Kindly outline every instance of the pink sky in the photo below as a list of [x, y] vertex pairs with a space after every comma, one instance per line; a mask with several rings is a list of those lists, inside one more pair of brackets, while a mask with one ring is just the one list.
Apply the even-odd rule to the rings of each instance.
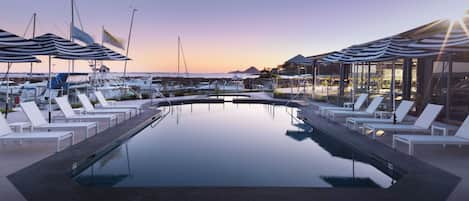
[[[274, 67], [297, 54], [312, 55], [340, 49], [355, 44], [369, 41], [401, 32], [434, 20], [462, 12], [463, 8], [469, 8], [469, 0], [357, 0], [353, 1], [339, 0], [299, 0], [283, 1], [249, 0], [226, 1], [218, 0], [99, 0], [76, 0], [84, 29], [100, 41], [101, 26], [105, 26], [113, 34], [126, 38], [129, 26], [131, 5], [139, 9], [135, 18], [134, 34], [130, 51], [129, 71], [140, 72], [173, 72], [177, 70], [177, 36], [181, 35], [189, 70], [191, 72], [226, 72], [251, 66], [264, 67]], [[1, 28], [22, 35], [33, 12], [38, 12], [38, 33], [50, 32], [63, 36], [69, 35], [67, 25], [70, 21], [70, 0], [18, 0], [3, 2], [0, 10]], [[124, 62], [108, 62], [112, 72], [118, 72], [123, 70]], [[54, 72], [67, 71], [67, 66], [65, 62], [55, 60]], [[77, 62], [77, 71], [90, 72], [87, 62]], [[44, 57], [44, 63], [36, 65], [35, 72], [43, 72], [47, 70], [47, 63]], [[14, 71], [22, 72], [28, 71], [28, 65], [17, 64]]]

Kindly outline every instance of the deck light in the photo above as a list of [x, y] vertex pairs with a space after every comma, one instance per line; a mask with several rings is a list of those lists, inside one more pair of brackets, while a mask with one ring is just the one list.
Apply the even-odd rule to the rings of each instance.
[[375, 135], [376, 133], [376, 136], [383, 136], [385, 132], [383, 131], [385, 130], [380, 130], [376, 131]]

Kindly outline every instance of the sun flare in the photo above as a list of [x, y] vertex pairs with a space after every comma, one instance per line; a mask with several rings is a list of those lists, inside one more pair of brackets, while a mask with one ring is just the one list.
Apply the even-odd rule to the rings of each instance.
[[469, 12], [469, 10], [467, 9], [462, 9], [464, 10], [454, 11], [454, 10], [447, 14], [447, 18], [453, 21], [460, 21], [464, 18], [468, 16]]

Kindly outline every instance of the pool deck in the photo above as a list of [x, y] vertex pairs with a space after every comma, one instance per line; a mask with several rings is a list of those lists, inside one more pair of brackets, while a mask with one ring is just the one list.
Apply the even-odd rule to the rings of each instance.
[[[84, 187], [74, 182], [70, 177], [73, 164], [90, 156], [98, 150], [148, 124], [152, 117], [159, 114], [158, 110], [147, 108], [143, 114], [105, 131], [100, 134], [54, 155], [54, 146], [50, 144], [41, 144], [37, 145], [27, 144], [22, 146], [2, 147], [0, 154], [0, 194], [3, 200], [21, 201], [26, 200], [359, 200], [421, 200], [425, 198], [432, 200], [466, 200], [469, 195], [469, 147], [448, 147], [444, 149], [439, 146], [416, 146], [416, 157], [410, 157], [405, 154], [406, 149], [401, 147], [396, 151], [390, 149], [390, 136], [385, 136], [375, 141], [360, 135], [336, 122], [329, 121], [307, 112], [303, 113], [309, 123], [321, 128], [333, 131], [342, 141], [382, 156], [395, 163], [397, 167], [410, 170], [410, 174], [390, 189], [325, 189], [295, 188], [146, 188], [133, 188], [121, 189]], [[308, 106], [300, 101], [276, 100], [266, 93], [248, 93], [252, 97], [248, 101], [239, 99], [238, 101], [257, 103], [294, 104], [308, 111], [312, 111], [312, 106]], [[214, 101], [215, 104], [221, 100], [210, 100], [205, 96], [188, 96], [186, 97], [174, 97], [163, 99], [155, 99], [154, 102], [164, 106], [167, 102], [182, 104]], [[25, 121], [24, 115], [20, 111], [9, 114], [8, 122]]]
[[[463, 146], [460, 148], [457, 146], [452, 146], [448, 145], [445, 149], [440, 145], [415, 145], [415, 153], [412, 157], [407, 155], [407, 145], [398, 142], [397, 146], [397, 150], [393, 150], [404, 155], [403, 157], [408, 158], [426, 163], [441, 169], [454, 175], [461, 179], [455, 188], [451, 192], [446, 200], [451, 201], [469, 200], [469, 173], [469, 146]], [[314, 112], [318, 105], [325, 106], [334, 106], [326, 103], [320, 103], [314, 102], [313, 104], [309, 104], [309, 106], [302, 108], [302, 113], [309, 120], [308, 122], [316, 126], [326, 125], [328, 129], [337, 127], [341, 128], [343, 133], [340, 137], [348, 137], [348, 135], [356, 136], [353, 138], [364, 138], [364, 140], [369, 141], [378, 146], [385, 147], [392, 150], [392, 139], [392, 135], [377, 137], [375, 141], [368, 137], [362, 135], [357, 131], [349, 129], [345, 126], [343, 121], [338, 122], [330, 121], [318, 116]], [[433, 124], [449, 129], [450, 135], [454, 135], [458, 127], [453, 125], [449, 125], [438, 121]], [[412, 116], [408, 116], [405, 120], [407, 122], [412, 122], [416, 120], [416, 117]]]

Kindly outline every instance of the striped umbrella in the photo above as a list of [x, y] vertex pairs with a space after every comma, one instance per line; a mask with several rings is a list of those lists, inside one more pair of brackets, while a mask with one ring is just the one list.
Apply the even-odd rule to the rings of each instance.
[[438, 27], [433, 29], [431, 33], [421, 34], [413, 37], [418, 40], [410, 45], [411, 47], [423, 49], [437, 50], [443, 52], [465, 52], [469, 51], [469, 15], [460, 21], [445, 21], [440, 23], [443, 24]]
[[94, 52], [94, 54], [92, 55], [79, 56], [65, 55], [59, 55], [55, 57], [57, 58], [73, 60], [93, 60], [95, 69], [93, 70], [94, 78], [95, 80], [97, 75], [96, 74], [97, 60], [103, 61], [107, 60], [108, 61], [122, 61], [129, 60], [131, 59], [127, 57], [106, 47], [96, 43], [87, 46], [86, 47]]
[[36, 37], [32, 39], [35, 42], [40, 46], [35, 46], [13, 47], [7, 49], [7, 50], [16, 52], [20, 54], [43, 55], [48, 56], [48, 62], [49, 66], [48, 79], [49, 86], [48, 87], [48, 92], [49, 98], [48, 97], [49, 104], [48, 111], [49, 123], [52, 120], [51, 115], [52, 108], [51, 107], [52, 103], [51, 94], [51, 60], [52, 56], [66, 55], [67, 56], [82, 56], [91, 55], [95, 53], [91, 50], [66, 39], [51, 33], [47, 33]]
[[31, 56], [31, 54], [19, 52], [12, 50], [8, 50], [8, 48], [34, 47], [40, 47], [37, 43], [1, 29], [0, 30], [0, 63], [7, 63], [7, 72], [5, 73], [6, 87], [6, 91], [5, 96], [6, 94], [5, 113], [5, 118], [7, 117], [9, 108], [9, 79], [8, 75], [12, 65], [12, 63], [20, 63], [37, 62], [41, 61]]
[[417, 58], [438, 55], [439, 53], [433, 50], [425, 50], [417, 48], [411, 47], [410, 46], [415, 40], [399, 37], [401, 36], [393, 36], [359, 45], [363, 48], [354, 54], [350, 55], [349, 62], [375, 62], [390, 61], [395, 60], [399, 58]]
[[24, 38], [11, 33], [4, 30], [0, 29], [0, 47], [6, 47], [25, 46], [29, 46], [38, 45], [33, 41], [25, 39]]
[[102, 45], [94, 43], [85, 47], [89, 49], [95, 54], [89, 55], [80, 56], [68, 55], [57, 55], [56, 58], [74, 60], [101, 60], [120, 61], [129, 60], [131, 59]]
[[354, 62], [353, 59], [354, 55], [358, 54], [363, 48], [363, 46], [361, 45], [354, 45], [340, 51], [333, 52], [322, 58], [321, 61], [325, 63], [337, 63], [350, 64]]
[[25, 63], [36, 62], [40, 62], [40, 60], [32, 56], [22, 55], [14, 55], [0, 54], [0, 63]]
[[344, 52], [342, 51], [334, 51], [336, 52], [332, 52], [320, 59], [321, 62], [326, 63], [339, 63], [339, 60], [344, 56]]
[[22, 55], [8, 54], [9, 52], [5, 50], [1, 51], [5, 54], [0, 54], [0, 62], [3, 63], [7, 63], [7, 70], [5, 74], [6, 85], [5, 102], [5, 117], [6, 119], [8, 115], [9, 105], [9, 72], [13, 63], [26, 63], [35, 62], [39, 62], [41, 61], [36, 58], [31, 56], [26, 55]]
[[[9, 60], [13, 59], [16, 61], [22, 62], [26, 62], [29, 58], [33, 61], [35, 61], [36, 60], [30, 58], [31, 54], [26, 52], [13, 50], [11, 49], [12, 47], [21, 48], [39, 48], [40, 46], [35, 42], [16, 35], [3, 30], [0, 30], [0, 55], [11, 55], [6, 59]], [[18, 57], [11, 57], [14, 55], [17, 55], [26, 56], [22, 58]], [[32, 72], [33, 62], [29, 62], [31, 63], [31, 71], [29, 72]], [[8, 48], [6, 49], [3, 48]]]

